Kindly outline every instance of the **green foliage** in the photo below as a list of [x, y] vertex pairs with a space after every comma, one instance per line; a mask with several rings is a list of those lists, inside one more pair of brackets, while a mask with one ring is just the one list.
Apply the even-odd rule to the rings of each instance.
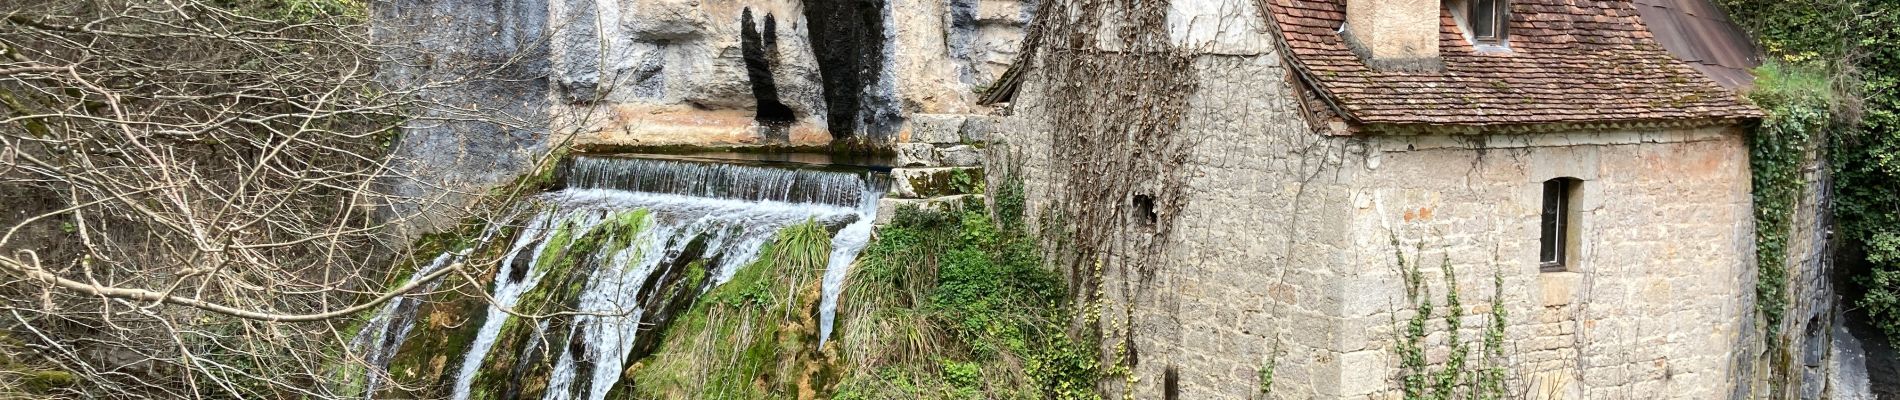
[[1483, 400], [1494, 400], [1504, 398], [1507, 391], [1505, 386], [1506, 378], [1505, 355], [1503, 351], [1503, 343], [1508, 321], [1508, 313], [1505, 307], [1502, 289], [1504, 285], [1502, 273], [1498, 271], [1493, 274], [1494, 291], [1490, 305], [1491, 309], [1490, 319], [1491, 323], [1486, 327], [1483, 338], [1483, 365], [1481, 373], [1474, 387], [1478, 394], [1477, 398]]
[[1789, 61], [1800, 62], [1829, 59], [1836, 56], [1843, 43], [1840, 28], [1842, 21], [1849, 21], [1852, 16], [1841, 5], [1854, 0], [1812, 0], [1796, 3], [1781, 1], [1753, 0], [1718, 0], [1732, 18], [1751, 31], [1769, 53], [1782, 56]]
[[[1866, 294], [1855, 300], [1892, 339], [1900, 342], [1900, 277], [1900, 209], [1900, 152], [1900, 45], [1900, 2], [1885, 0], [1814, 0], [1795, 5], [1778, 1], [1746, 0], [1719, 0], [1733, 19], [1756, 36], [1771, 55], [1786, 61], [1811, 65], [1829, 72], [1836, 101], [1828, 109], [1843, 128], [1828, 137], [1827, 155], [1834, 179], [1834, 211], [1843, 249], [1843, 265], [1866, 264], [1866, 269], [1851, 279], [1861, 285]], [[1780, 111], [1781, 104], [1765, 104], [1772, 113]], [[1767, 121], [1763, 125], [1795, 123]]]
[[1104, 375], [1098, 347], [1093, 341], [1075, 339], [1065, 332], [1073, 318], [1061, 304], [1065, 288], [1059, 276], [1045, 268], [1035, 239], [1023, 231], [1021, 183], [1008, 183], [999, 188], [996, 210], [986, 210], [974, 201], [959, 210], [927, 212], [909, 208], [898, 211], [890, 225], [881, 228], [854, 270], [840, 317], [847, 324], [839, 341], [851, 368], [833, 399], [930, 398], [1019, 398], [1096, 399], [1095, 385]]
[[[783, 229], [762, 251], [758, 260], [740, 269], [728, 282], [711, 290], [665, 330], [661, 346], [651, 355], [630, 368], [631, 388], [622, 388], [614, 397], [647, 399], [660, 398], [749, 399], [792, 398], [818, 384], [811, 368], [816, 365], [808, 349], [816, 347], [815, 311], [819, 278], [828, 260], [830, 246], [829, 233], [816, 223], [809, 222]], [[704, 266], [689, 269], [689, 274], [704, 275]]]
[[962, 169], [958, 169], [951, 172], [951, 188], [958, 193], [981, 193], [985, 192], [985, 188], [984, 177], [979, 173], [969, 172], [972, 170]]
[[1874, 324], [1880, 327], [1893, 342], [1900, 342], [1900, 44], [1900, 4], [1892, 1], [1864, 4], [1853, 39], [1857, 50], [1856, 66], [1859, 71], [1858, 98], [1862, 99], [1860, 123], [1844, 135], [1838, 135], [1832, 156], [1836, 180], [1836, 213], [1843, 235], [1865, 255], [1866, 273], [1854, 278], [1866, 293], [1856, 303], [1867, 310]]
[[1274, 374], [1277, 367], [1278, 348], [1277, 347], [1268, 355], [1257, 370], [1258, 378], [1259, 393], [1264, 397], [1271, 397], [1274, 378]]
[[1766, 110], [1767, 116], [1749, 137], [1751, 176], [1753, 191], [1758, 277], [1756, 285], [1758, 311], [1766, 320], [1771, 335], [1778, 330], [1790, 300], [1787, 291], [1788, 236], [1792, 231], [1793, 211], [1805, 185], [1802, 169], [1803, 162], [1810, 149], [1811, 139], [1828, 126], [1832, 101], [1831, 83], [1826, 74], [1811, 65], [1800, 66], [1770, 61], [1756, 70], [1757, 86], [1750, 94], [1751, 99]]
[[1432, 317], [1439, 306], [1434, 304], [1430, 288], [1424, 284], [1424, 274], [1417, 260], [1408, 259], [1397, 238], [1393, 237], [1395, 264], [1405, 282], [1407, 297], [1415, 311], [1401, 326], [1394, 320], [1399, 336], [1395, 338], [1395, 350], [1400, 360], [1398, 376], [1403, 399], [1447, 400], [1452, 399], [1500, 399], [1506, 397], [1503, 338], [1507, 315], [1504, 310], [1502, 274], [1494, 273], [1494, 290], [1490, 306], [1489, 323], [1482, 331], [1477, 363], [1473, 364], [1471, 343], [1464, 339], [1464, 307], [1460, 299], [1455, 267], [1447, 254], [1440, 263], [1445, 286], [1442, 327], [1449, 348], [1444, 362], [1433, 364], [1428, 359], [1427, 340], [1434, 332]]

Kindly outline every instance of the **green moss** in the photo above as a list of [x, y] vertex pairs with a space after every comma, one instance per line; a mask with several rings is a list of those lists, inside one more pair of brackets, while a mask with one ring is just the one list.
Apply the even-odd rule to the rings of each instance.
[[[814, 393], [817, 387], [825, 386], [821, 366], [816, 361], [815, 316], [819, 277], [829, 256], [829, 235], [821, 226], [810, 222], [783, 229], [775, 240], [762, 249], [760, 259], [738, 270], [731, 280], [709, 292], [665, 329], [659, 349], [627, 370], [634, 389], [615, 392], [615, 398], [695, 398], [758, 399], [799, 397], [799, 393]], [[707, 273], [702, 262], [688, 265], [687, 282], [702, 281]]]
[[612, 254], [632, 245], [649, 224], [648, 211], [644, 209], [617, 211], [583, 232], [576, 217], [563, 221], [549, 237], [536, 263], [541, 281], [522, 295], [515, 308], [516, 312], [531, 315], [548, 315], [545, 320], [534, 321], [517, 317], [507, 320], [497, 337], [495, 349], [478, 372], [470, 398], [520, 397], [537, 399], [546, 388], [551, 367], [559, 351], [568, 347], [566, 335], [551, 335], [536, 340], [535, 324], [545, 322], [547, 332], [566, 332], [573, 326], [575, 316], [561, 313], [573, 310], [590, 279]]
[[77, 377], [70, 372], [46, 370], [48, 371], [36, 371], [27, 373], [21, 380], [22, 388], [31, 393], [46, 394], [58, 389], [72, 387], [78, 383]]
[[945, 169], [934, 173], [910, 176], [907, 183], [917, 195], [925, 197], [945, 196], [967, 194], [980, 194], [985, 192], [983, 170], [972, 168]]

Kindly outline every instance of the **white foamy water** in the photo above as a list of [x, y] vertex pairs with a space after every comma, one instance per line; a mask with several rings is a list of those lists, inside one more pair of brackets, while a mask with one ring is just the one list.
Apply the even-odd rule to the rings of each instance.
[[[494, 279], [494, 286], [490, 292], [491, 302], [482, 325], [464, 358], [455, 382], [453, 399], [467, 399], [475, 376], [492, 347], [504, 324], [510, 316], [503, 307], [511, 309], [520, 300], [520, 296], [537, 284], [544, 273], [532, 269], [545, 249], [544, 235], [550, 230], [549, 224], [561, 222], [552, 219], [550, 213], [545, 212], [532, 218], [504, 257]], [[533, 244], [532, 259], [525, 265], [515, 265], [522, 250], [526, 249]], [[513, 280], [517, 269], [523, 270], [521, 279]], [[574, 228], [577, 233], [585, 230]]]
[[[546, 272], [534, 270], [548, 253], [544, 237], [564, 221], [575, 224], [572, 235], [576, 240], [593, 233], [605, 239], [625, 232], [592, 231], [635, 210], [645, 210], [643, 227], [634, 238], [614, 238], [629, 244], [609, 253], [564, 255], [585, 258], [593, 266], [573, 307], [573, 323], [544, 332], [550, 339], [567, 338], [551, 368], [544, 399], [604, 399], [623, 375], [649, 312], [645, 307], [670, 301], [661, 291], [686, 290], [691, 297], [731, 280], [740, 269], [756, 261], [763, 247], [783, 229], [809, 221], [840, 230], [830, 239], [833, 246], [822, 284], [821, 335], [829, 335], [837, 298], [850, 264], [868, 240], [882, 186], [868, 174], [640, 159], [599, 159], [577, 158], [567, 177], [570, 188], [540, 196], [536, 201], [554, 206], [535, 216], [514, 244], [496, 276], [489, 313], [463, 360], [452, 398], [464, 400], [507, 319], [514, 318], [495, 306], [513, 307], [523, 293], [532, 290]], [[704, 262], [703, 288], [671, 288], [663, 285], [683, 281], [690, 259]], [[514, 263], [521, 251], [532, 251], [523, 265]], [[513, 283], [507, 277], [526, 273], [526, 277]], [[849, 202], [838, 201], [847, 195], [856, 198]]]
[[861, 199], [857, 209], [859, 219], [844, 228], [833, 237], [830, 256], [821, 286], [820, 319], [819, 339], [821, 348], [827, 342], [833, 329], [838, 300], [844, 286], [850, 268], [854, 263], [858, 255], [868, 243], [876, 217], [878, 196], [866, 195]]

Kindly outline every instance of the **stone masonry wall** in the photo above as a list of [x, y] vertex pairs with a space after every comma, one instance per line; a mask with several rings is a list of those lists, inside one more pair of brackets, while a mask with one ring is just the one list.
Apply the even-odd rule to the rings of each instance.
[[[1422, 243], [1431, 290], [1443, 296], [1438, 260], [1447, 255], [1457, 265], [1467, 317], [1462, 338], [1477, 340], [1492, 295], [1491, 274], [1503, 274], [1512, 398], [1725, 398], [1745, 375], [1737, 370], [1754, 314], [1752, 241], [1746, 148], [1734, 128], [1658, 129], [1511, 135], [1341, 137], [1321, 134], [1306, 120], [1285, 67], [1271, 49], [1241, 45], [1205, 52], [1194, 64], [1201, 88], [1193, 94], [1180, 132], [1195, 138], [1189, 162], [1188, 198], [1158, 272], [1139, 278], [1107, 262], [1104, 351], [1130, 344], [1133, 379], [1104, 383], [1111, 394], [1130, 392], [1136, 398], [1356, 398], [1396, 396], [1395, 322], [1409, 316], [1390, 241], [1396, 236], [1408, 250]], [[1049, 85], [1032, 72], [999, 130], [987, 163], [992, 179], [1011, 174], [1024, 178], [1032, 216], [1047, 215], [1067, 184], [1052, 156], [1048, 109]], [[1582, 179], [1581, 247], [1577, 272], [1540, 273], [1536, 261], [1542, 180], [1561, 176]], [[1433, 362], [1445, 359], [1444, 333], [1428, 339]], [[1274, 365], [1273, 394], [1261, 395], [1260, 370]], [[1123, 311], [1132, 311], [1132, 330], [1118, 325]]]
[[[1178, 398], [1247, 398], [1259, 392], [1258, 371], [1277, 349], [1275, 393], [1286, 398], [1335, 397], [1339, 382], [1337, 355], [1326, 349], [1339, 319], [1328, 317], [1339, 300], [1323, 291], [1351, 236], [1343, 228], [1349, 209], [1347, 192], [1338, 174], [1348, 140], [1311, 134], [1293, 100], [1279, 56], [1257, 48], [1250, 54], [1211, 54], [1198, 57], [1193, 72], [1202, 80], [1201, 90], [1191, 95], [1181, 134], [1204, 138], [1192, 150], [1187, 192], [1194, 196], [1177, 219], [1177, 237], [1152, 278], [1143, 281], [1111, 265], [1103, 273], [1108, 296], [1104, 305], [1105, 352], [1122, 343], [1132, 344], [1134, 388], [1111, 382], [1110, 392], [1132, 391], [1135, 398], [1164, 398], [1171, 371]], [[1045, 110], [1044, 83], [1032, 77], [1023, 89], [990, 155], [992, 178], [1014, 173], [1024, 179], [1032, 216], [1045, 216], [1066, 183], [1054, 163]], [[1133, 329], [1126, 329], [1118, 316], [1132, 308]]]
[[[1739, 131], [1732, 128], [1522, 135], [1376, 137], [1367, 141], [1368, 155], [1353, 162], [1351, 249], [1333, 289], [1351, 300], [1338, 311], [1344, 322], [1333, 351], [1341, 352], [1345, 381], [1364, 382], [1341, 390], [1341, 395], [1388, 393], [1397, 389], [1378, 372], [1354, 375], [1355, 371], [1395, 371], [1398, 360], [1390, 349], [1396, 320], [1407, 318], [1401, 280], [1393, 264], [1393, 237], [1423, 264], [1437, 302], [1443, 304], [1442, 259], [1454, 264], [1466, 313], [1464, 341], [1479, 340], [1493, 294], [1492, 274], [1503, 276], [1502, 294], [1508, 312], [1505, 348], [1513, 392], [1529, 398], [1724, 398], [1744, 378], [1735, 362], [1753, 335], [1753, 241], [1746, 148]], [[1578, 248], [1568, 272], [1539, 272], [1538, 253], [1542, 181], [1561, 177], [1580, 179], [1576, 197]], [[1443, 359], [1443, 349], [1430, 353], [1433, 363]], [[1442, 347], [1443, 333], [1427, 341]]]

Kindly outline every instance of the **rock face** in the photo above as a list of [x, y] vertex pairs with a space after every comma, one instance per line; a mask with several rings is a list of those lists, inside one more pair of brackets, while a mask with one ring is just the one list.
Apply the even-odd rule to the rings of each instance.
[[405, 238], [452, 222], [445, 215], [468, 200], [468, 194], [509, 180], [530, 167], [536, 155], [546, 153], [552, 140], [546, 129], [550, 107], [544, 96], [548, 89], [547, 0], [471, 0], [467, 1], [391, 0], [372, 2], [372, 40], [387, 47], [379, 78], [394, 87], [415, 89], [428, 107], [416, 111], [394, 144], [392, 166], [400, 175], [382, 181], [384, 192], [405, 199], [385, 205], [385, 216], [395, 222], [397, 238]]
[[985, 1], [986, 7], [1010, 12], [978, 13], [979, 4], [943, 3], [902, 0], [874, 1], [817, 0], [813, 1], [555, 0], [550, 6], [553, 116], [555, 131], [572, 131], [580, 143], [620, 145], [739, 145], [772, 144], [814, 145], [846, 140], [882, 145], [897, 139], [911, 113], [976, 112], [970, 91], [992, 79], [1016, 50], [1030, 5], [1014, 0]]
[[[536, 157], [563, 145], [636, 146], [692, 146], [825, 145], [844, 140], [886, 150], [908, 141], [912, 114], [986, 114], [989, 108], [975, 105], [973, 91], [990, 83], [1014, 56], [1035, 3], [1023, 0], [877, 1], [823, 0], [390, 0], [376, 2], [372, 21], [377, 41], [400, 48], [383, 65], [385, 80], [398, 87], [427, 88], [423, 95], [445, 106], [422, 111], [397, 142], [399, 179], [389, 180], [389, 192], [416, 199], [390, 207], [390, 218], [409, 218], [465, 202], [464, 193], [478, 193], [528, 170]], [[973, 165], [979, 161], [974, 150], [947, 144], [925, 144], [918, 166]], [[435, 225], [423, 218], [401, 223], [405, 231], [428, 231]]]

